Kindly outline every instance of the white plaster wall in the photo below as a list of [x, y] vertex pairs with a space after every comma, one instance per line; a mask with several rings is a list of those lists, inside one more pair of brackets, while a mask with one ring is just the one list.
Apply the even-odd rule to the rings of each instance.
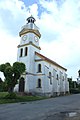
[[[36, 55], [35, 57], [35, 51], [39, 51], [38, 49], [30, 45], [29, 44], [28, 51], [28, 56], [24, 57], [20, 57], [20, 59], [18, 56], [18, 61], [24, 62], [26, 65], [27, 72], [29, 72], [34, 74], [36, 75], [28, 75], [26, 76], [25, 89], [26, 93], [27, 91], [29, 92], [31, 91], [43, 93], [52, 93], [56, 92], [60, 93], [61, 92], [66, 92], [64, 91], [68, 90], [68, 85], [67, 80], [65, 83], [65, 78], [63, 82], [63, 77], [65, 73], [65, 70], [61, 69], [56, 66], [44, 61], [40, 61], [36, 62], [34, 61], [37, 60], [42, 59]], [[40, 77], [41, 80], [42, 88], [37, 88], [37, 82]], [[37, 71], [38, 67], [38, 64], [41, 64], [42, 68], [42, 72], [41, 73], [37, 73], [38, 69]], [[50, 84], [49, 73], [50, 72], [51, 72], [52, 78], [52, 84]], [[61, 79], [60, 76], [60, 70], [62, 73]], [[58, 81], [57, 79], [57, 73], [59, 77]], [[40, 75], [41, 74], [43, 75]]]
[[[40, 50], [35, 47], [31, 45], [27, 45], [29, 46], [25, 46], [28, 47], [28, 52], [27, 56], [24, 56], [24, 54], [25, 47], [21, 47], [19, 48], [18, 49], [18, 54], [17, 61], [22, 62], [26, 65], [26, 70], [29, 74], [30, 75], [26, 75], [25, 84], [25, 92], [28, 92], [34, 89], [35, 87], [36, 82], [35, 79], [37, 77], [31, 74], [35, 74], [35, 65], [36, 67], [35, 62], [35, 51], [40, 52]], [[21, 58], [20, 55], [20, 49], [23, 48], [23, 55]]]
[[[44, 65], [43, 61], [38, 61], [40, 62], [35, 62], [35, 76], [36, 74], [35, 79], [35, 90], [36, 92], [40, 92], [44, 93], [44, 74], [43, 63]], [[41, 79], [41, 88], [39, 88], [37, 87], [38, 81], [38, 79]], [[38, 64], [41, 64], [41, 70], [43, 71], [39, 72], [38, 71]], [[38, 56], [38, 58], [39, 58], [39, 57]]]
[[[18, 54], [17, 61], [19, 61], [25, 63], [27, 70], [28, 72], [29, 68], [31, 72], [32, 70], [31, 71], [32, 67], [33, 65], [34, 67], [34, 61], [35, 57], [34, 59], [35, 55], [35, 51], [39, 52], [39, 49], [38, 49], [31, 45], [27, 45], [29, 46], [25, 46], [28, 47], [28, 51], [27, 56], [24, 56], [24, 54], [25, 47], [23, 47], [18, 48]], [[20, 49], [23, 48], [23, 56], [21, 58], [20, 55]], [[31, 66], [31, 67], [30, 68], [30, 66]]]
[[[63, 77], [65, 74], [65, 70], [61, 69], [63, 68], [58, 67], [55, 65], [49, 63], [45, 61], [39, 61], [35, 62], [35, 60], [37, 60], [42, 59], [39, 56], [35, 55], [35, 51], [40, 52], [40, 50], [35, 47], [31, 45], [27, 45], [29, 46], [25, 46], [28, 47], [28, 52], [27, 56], [24, 56], [24, 51], [25, 47], [23, 47], [22, 46], [23, 50], [23, 55], [22, 57], [18, 57], [20, 56], [20, 49], [22, 48], [18, 48], [18, 56], [17, 60], [21, 62], [25, 63], [26, 67], [26, 71], [29, 73], [32, 73], [28, 75], [26, 75], [25, 84], [25, 91], [28, 92], [26, 91], [31, 92], [29, 91], [44, 93], [51, 93], [58, 92], [58, 93], [67, 91], [68, 90], [68, 86], [69, 86], [67, 81], [65, 77], [64, 81], [63, 82]], [[41, 80], [42, 88], [37, 88], [37, 82], [40, 77]], [[37, 73], [38, 65], [39, 64], [41, 64], [42, 68], [42, 72], [41, 73]], [[52, 84], [50, 84], [49, 73], [50, 71], [51, 73]], [[62, 72], [62, 76], [60, 78], [60, 72]], [[58, 73], [58, 77], [59, 77], [57, 81], [57, 75]], [[41, 74], [43, 75], [40, 75]]]
[[[63, 81], [63, 77], [65, 73], [65, 69], [64, 71], [61, 67], [61, 69], [57, 67], [56, 66], [44, 61], [43, 63], [43, 61], [39, 62], [41, 61], [37, 62], [37, 65], [40, 64], [43, 66], [43, 70], [42, 73], [46, 73], [45, 74], [43, 78], [41, 78], [43, 82], [43, 86], [41, 86], [45, 89], [42, 89], [44, 93], [55, 92], [60, 92], [58, 93], [62, 92], [65, 92], [65, 85], [66, 87], [65, 78]], [[52, 84], [50, 84], [49, 73], [50, 71], [52, 75]], [[62, 76], [60, 79], [60, 74], [59, 76], [60, 70], [62, 72]], [[59, 79], [58, 80], [56, 79], [57, 75], [58, 73]], [[36, 59], [40, 59], [37, 55], [36, 58]]]
[[[26, 38], [28, 39], [24, 40], [22, 38], [24, 35], [21, 36], [20, 45], [29, 44], [27, 43], [31, 42], [37, 46], [39, 47], [39, 37], [33, 33], [26, 33], [28, 34], [24, 34], [28, 37]], [[35, 41], [35, 35], [38, 39], [38, 41]]]
[[29, 34], [24, 34], [28, 37], [26, 38], [28, 39], [24, 40], [22, 38], [24, 35], [21, 36], [20, 45], [28, 44], [29, 42]]
[[19, 86], [19, 84], [16, 84], [14, 88], [14, 92], [18, 92]]

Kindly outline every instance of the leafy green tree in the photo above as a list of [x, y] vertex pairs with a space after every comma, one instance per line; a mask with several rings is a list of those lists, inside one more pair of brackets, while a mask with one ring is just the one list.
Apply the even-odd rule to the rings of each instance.
[[2, 86], [3, 82], [1, 78], [0, 79], [0, 92], [2, 92], [3, 88]]
[[7, 85], [5, 81], [4, 81], [0, 83], [0, 92], [4, 92], [8, 91], [8, 89]]
[[0, 79], [0, 83], [2, 83], [3, 82], [1, 78]]
[[25, 73], [25, 70], [26, 68], [24, 63], [19, 62], [15, 62], [15, 64], [14, 62], [12, 67], [10, 64], [10, 63], [1, 64], [0, 67], [0, 71], [3, 72], [3, 73], [5, 77], [5, 82], [7, 86], [8, 90], [8, 92], [13, 92], [13, 88], [14, 88], [18, 81], [18, 80], [22, 74], [24, 71]]

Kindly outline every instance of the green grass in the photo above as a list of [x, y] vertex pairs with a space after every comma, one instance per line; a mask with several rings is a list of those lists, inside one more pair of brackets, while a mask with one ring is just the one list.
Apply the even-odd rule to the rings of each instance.
[[0, 92], [0, 99], [5, 97], [8, 93], [9, 92]]
[[7, 93], [9, 92], [0, 92], [0, 104], [11, 103], [22, 102], [26, 102], [39, 100], [46, 99], [46, 97], [36, 96], [26, 96], [28, 95], [23, 96], [17, 95], [16, 98], [11, 99], [4, 97], [9, 94]]

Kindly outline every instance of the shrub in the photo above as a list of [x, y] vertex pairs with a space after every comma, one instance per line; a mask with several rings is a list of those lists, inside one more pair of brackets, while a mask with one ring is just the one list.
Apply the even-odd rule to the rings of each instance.
[[9, 93], [3, 98], [8, 99], [16, 99], [17, 98], [16, 94], [12, 92], [13, 93]]
[[80, 90], [78, 89], [70, 89], [70, 93], [75, 94], [76, 94], [80, 93]]

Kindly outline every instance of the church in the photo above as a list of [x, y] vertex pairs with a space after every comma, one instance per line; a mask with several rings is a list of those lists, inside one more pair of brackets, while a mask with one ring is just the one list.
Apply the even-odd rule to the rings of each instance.
[[20, 32], [19, 33], [20, 39], [21, 37], [20, 44], [18, 46], [17, 61], [19, 62], [23, 62], [26, 66], [26, 72], [21, 76], [21, 80], [19, 80], [19, 83], [15, 86], [14, 91], [19, 92], [21, 92], [30, 93], [34, 95], [51, 96], [56, 96], [63, 95], [69, 92], [69, 83], [67, 79], [67, 69], [63, 67], [54, 61], [45, 56], [39, 53], [41, 49], [39, 45], [39, 40], [41, 37], [40, 31], [39, 30], [35, 23], [36, 20], [35, 19], [33, 16], [31, 16], [27, 18], [27, 23], [22, 27]]

